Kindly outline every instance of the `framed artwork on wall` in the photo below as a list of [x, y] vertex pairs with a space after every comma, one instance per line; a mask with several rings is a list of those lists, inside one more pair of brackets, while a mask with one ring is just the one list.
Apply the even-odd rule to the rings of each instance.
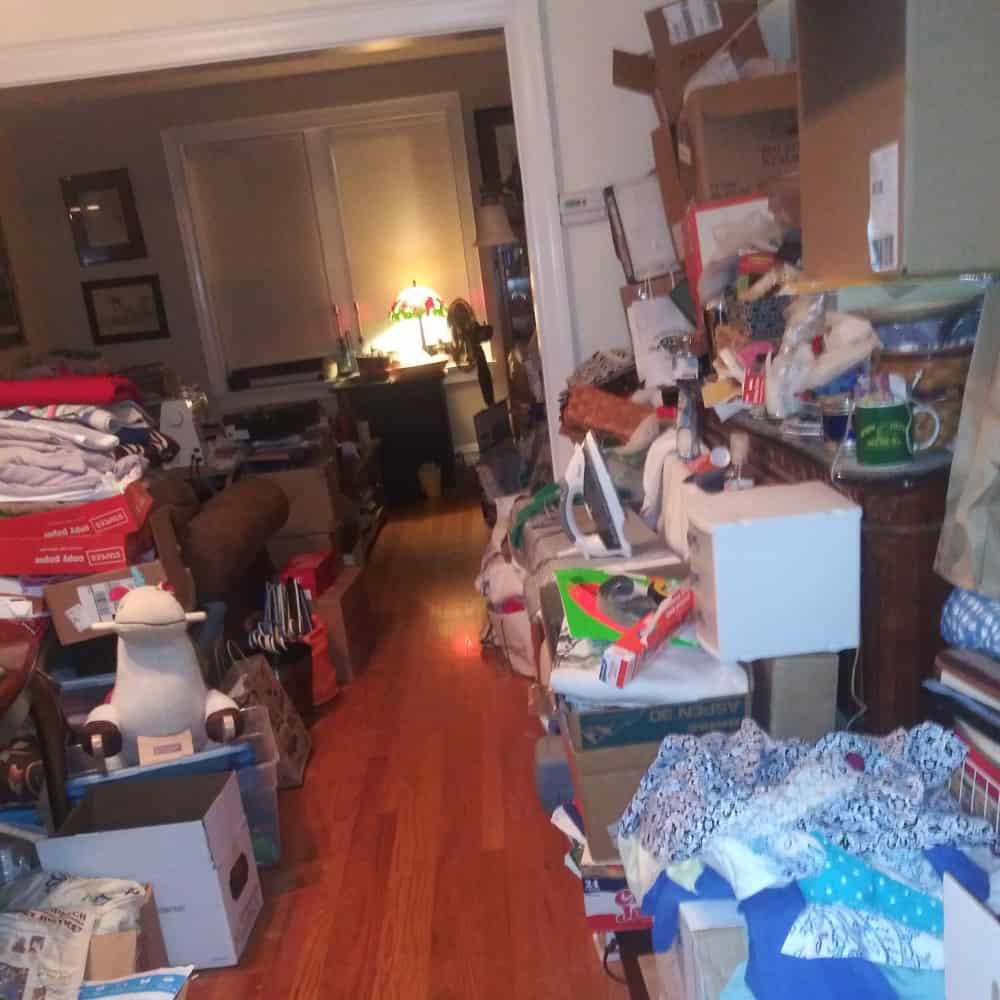
[[94, 344], [105, 346], [138, 341], [167, 338], [169, 333], [159, 279], [155, 274], [136, 277], [83, 282], [82, 289]]
[[81, 266], [87, 266], [146, 257], [146, 248], [127, 168], [62, 177], [60, 182], [64, 201]]
[[0, 350], [22, 344], [25, 340], [14, 280], [11, 270], [2, 228], [0, 228]]
[[492, 191], [499, 192], [510, 186], [515, 170], [519, 176], [517, 149], [513, 111], [510, 105], [476, 110], [475, 123], [478, 149], [483, 179], [483, 187]]

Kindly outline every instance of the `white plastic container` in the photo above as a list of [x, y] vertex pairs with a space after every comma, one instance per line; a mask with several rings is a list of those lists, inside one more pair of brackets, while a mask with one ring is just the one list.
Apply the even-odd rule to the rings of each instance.
[[856, 648], [860, 642], [861, 508], [822, 482], [792, 484], [693, 497], [688, 511], [691, 584], [695, 594], [695, 618], [699, 642], [718, 659], [745, 661]]

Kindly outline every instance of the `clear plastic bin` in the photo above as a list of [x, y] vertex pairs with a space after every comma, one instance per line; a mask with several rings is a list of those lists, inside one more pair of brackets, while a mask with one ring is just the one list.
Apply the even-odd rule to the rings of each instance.
[[[170, 763], [124, 768], [101, 776], [81, 747], [70, 747], [67, 754], [69, 777], [67, 788], [71, 798], [80, 799], [85, 793], [85, 786], [102, 781], [141, 781], [147, 777], [224, 770], [235, 770], [258, 865], [273, 865], [280, 859], [280, 827], [277, 794], [278, 749], [266, 707], [254, 706], [240, 710], [243, 721], [243, 733], [240, 740], [223, 748], [217, 747]], [[240, 766], [242, 762], [250, 759], [256, 763]], [[248, 746], [253, 753], [239, 752]]]

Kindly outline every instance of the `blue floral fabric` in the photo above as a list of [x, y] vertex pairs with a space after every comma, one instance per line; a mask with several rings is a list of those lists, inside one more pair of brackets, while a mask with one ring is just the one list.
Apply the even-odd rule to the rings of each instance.
[[736, 734], [668, 735], [619, 824], [619, 837], [634, 840], [662, 866], [696, 856], [717, 836], [735, 836], [745, 843], [791, 830], [820, 834], [850, 853], [890, 858], [902, 851], [918, 851], [941, 844], [981, 844], [990, 842], [993, 833], [986, 822], [962, 815], [944, 787], [952, 771], [963, 762], [967, 750], [954, 734], [931, 722], [879, 738], [846, 732], [832, 732], [812, 746], [800, 741], [774, 742], [753, 722], [746, 719]]
[[1000, 602], [961, 588], [955, 588], [947, 600], [942, 611], [941, 634], [947, 644], [956, 648], [980, 651], [1000, 659]]

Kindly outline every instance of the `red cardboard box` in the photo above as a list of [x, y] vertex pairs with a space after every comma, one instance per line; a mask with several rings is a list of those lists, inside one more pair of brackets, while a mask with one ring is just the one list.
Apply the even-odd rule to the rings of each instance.
[[[144, 524], [153, 504], [153, 500], [145, 486], [140, 481], [129, 485], [123, 494], [102, 500], [76, 504], [64, 504], [49, 510], [0, 517], [0, 540], [8, 538], [24, 539], [38, 539], [47, 541], [74, 540], [110, 533], [125, 535], [138, 531]], [[17, 509], [9, 506], [7, 510]]]
[[595, 931], [620, 931], [645, 930], [652, 927], [654, 921], [642, 912], [640, 905], [630, 890], [622, 872], [621, 876], [590, 877], [585, 873], [582, 880], [583, 885], [585, 917], [588, 927]]
[[338, 568], [338, 561], [334, 550], [323, 552], [305, 553], [292, 557], [280, 571], [280, 576], [283, 581], [296, 579], [306, 591], [311, 601], [315, 600], [334, 583]]
[[135, 561], [144, 546], [139, 533], [144, 526], [153, 504], [152, 498], [141, 483], [133, 483], [121, 495], [94, 502], [60, 506], [48, 511], [20, 514], [0, 519], [0, 574], [11, 576], [38, 576], [83, 575], [124, 568]]
[[63, 542], [57, 541], [49, 542], [36, 538], [8, 538], [0, 541], [0, 571], [6, 575], [57, 576], [78, 576], [125, 568], [136, 561], [144, 547], [139, 536], [110, 533], [77, 541]]

